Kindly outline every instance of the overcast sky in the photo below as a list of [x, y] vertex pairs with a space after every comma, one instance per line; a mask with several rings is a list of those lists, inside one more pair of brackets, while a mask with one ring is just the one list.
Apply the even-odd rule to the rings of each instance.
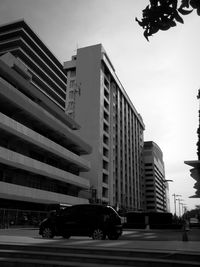
[[144, 134], [144, 141], [154, 141], [163, 151], [165, 165], [166, 179], [174, 180], [169, 184], [172, 213], [174, 209], [172, 194], [182, 194], [183, 203], [188, 205], [188, 209], [194, 208], [196, 204], [200, 204], [200, 199], [191, 199], [188, 197], [195, 194], [193, 187], [195, 180], [190, 177], [190, 167], [184, 164], [185, 160], [197, 160], [196, 150], [198, 119], [198, 101], [196, 97], [200, 83], [200, 18], [194, 13], [185, 17], [184, 25], [180, 24], [168, 31], [159, 32], [151, 38], [149, 43], [143, 36], [143, 30], [135, 21], [135, 17], [141, 18], [143, 10], [150, 1], [147, 0], [35, 0], [0, 0], [0, 24], [6, 23], [23, 18], [53, 53], [62, 63], [71, 59], [77, 48], [102, 43], [114, 67], [119, 78], [137, 111], [141, 114], [146, 127]]

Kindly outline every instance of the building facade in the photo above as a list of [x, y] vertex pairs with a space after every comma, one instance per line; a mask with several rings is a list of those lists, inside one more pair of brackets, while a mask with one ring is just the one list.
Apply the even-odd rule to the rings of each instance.
[[79, 174], [90, 170], [90, 162], [82, 157], [82, 155], [91, 153], [91, 147], [74, 133], [80, 126], [65, 113], [65, 107], [67, 83], [67, 78], [62, 65], [27, 24], [23, 20], [0, 26], [0, 140], [0, 208], [36, 210], [45, 210], [49, 204], [57, 204], [62, 203], [68, 205], [83, 203], [88, 203], [88, 199], [82, 197], [82, 192], [89, 190], [90, 186], [89, 180]]
[[102, 45], [98, 44], [93, 46], [78, 49], [76, 55], [72, 56], [71, 60], [64, 63], [64, 68], [69, 79], [67, 91], [66, 112], [69, 116], [77, 121], [81, 126], [79, 133], [92, 147], [92, 153], [83, 157], [91, 162], [91, 170], [82, 176], [89, 177], [91, 185], [96, 193], [96, 202], [107, 203], [118, 208], [124, 208], [130, 210], [141, 210], [143, 207], [143, 201], [144, 197], [142, 189], [143, 183], [143, 165], [142, 158], [143, 138], [144, 124], [140, 115], [136, 110], [119, 80], [115, 72], [115, 70]]
[[148, 142], [144, 142], [144, 150], [143, 154], [144, 158], [145, 174], [144, 172], [145, 182], [145, 199], [146, 197], [145, 205], [146, 211], [161, 212], [169, 212], [169, 192], [167, 180], [165, 178], [165, 170], [163, 158], [163, 154], [161, 150], [157, 144], [152, 141], [146, 141]]

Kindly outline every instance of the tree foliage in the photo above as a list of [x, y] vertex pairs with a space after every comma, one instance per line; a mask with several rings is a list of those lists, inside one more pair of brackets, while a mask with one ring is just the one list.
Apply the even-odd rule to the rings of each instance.
[[148, 37], [151, 36], [160, 30], [166, 31], [172, 27], [176, 27], [178, 21], [178, 23], [184, 23], [183, 16], [189, 14], [195, 10], [196, 10], [197, 14], [200, 15], [200, 0], [181, 0], [180, 2], [177, 0], [149, 0], [149, 4], [142, 12], [143, 16], [141, 20], [135, 19], [138, 23], [144, 30], [144, 35], [145, 37], [149, 42]]

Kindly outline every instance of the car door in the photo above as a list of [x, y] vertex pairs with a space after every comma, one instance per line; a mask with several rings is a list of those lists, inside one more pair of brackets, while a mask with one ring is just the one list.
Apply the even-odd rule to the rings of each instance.
[[89, 234], [91, 231], [92, 226], [94, 223], [95, 211], [92, 205], [86, 205], [81, 209], [80, 214], [80, 220], [82, 235], [89, 235]]
[[74, 235], [78, 235], [85, 236], [89, 235], [91, 227], [91, 224], [93, 224], [94, 218], [94, 211], [92, 205], [87, 205], [81, 205], [77, 207], [74, 211], [73, 217], [75, 218], [74, 227], [73, 232], [74, 230]]
[[63, 211], [62, 216], [62, 226], [63, 232], [68, 233], [70, 234], [68, 235], [79, 235], [81, 230], [80, 229], [80, 221], [79, 216], [80, 218], [79, 212], [80, 214], [80, 207], [76, 206], [72, 206], [72, 207], [67, 208]]

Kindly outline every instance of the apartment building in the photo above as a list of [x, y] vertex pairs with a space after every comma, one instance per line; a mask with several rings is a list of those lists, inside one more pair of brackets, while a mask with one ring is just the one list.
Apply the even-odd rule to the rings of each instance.
[[67, 83], [67, 78], [62, 65], [27, 24], [25, 21], [21, 20], [9, 24], [0, 26], [0, 141], [0, 208], [36, 210], [45, 210], [48, 205], [62, 203], [68, 205], [83, 203], [89, 203], [88, 199], [83, 197], [82, 192], [86, 191], [90, 189], [90, 184], [89, 180], [79, 174], [90, 171], [90, 162], [81, 156], [92, 152], [91, 147], [81, 138], [75, 132], [80, 126], [65, 113], [65, 107]]
[[165, 170], [163, 158], [163, 154], [161, 150], [157, 144], [152, 141], [146, 141], [148, 142], [144, 142], [144, 150], [143, 154], [144, 158], [145, 173], [144, 178], [145, 176], [145, 199], [146, 197], [145, 206], [146, 211], [167, 212], [165, 211], [169, 212], [169, 192], [167, 180], [165, 180]]
[[89, 172], [81, 174], [84, 177], [89, 177], [91, 185], [94, 191], [97, 202], [108, 204], [120, 208], [131, 210], [139, 210], [143, 209], [143, 201], [144, 197], [142, 189], [143, 185], [143, 166], [142, 157], [144, 122], [135, 108], [117, 76], [114, 68], [106, 52], [101, 44], [91, 46], [77, 49], [77, 54], [73, 56], [71, 60], [63, 63], [69, 81], [67, 89], [66, 113], [72, 118], [76, 120], [81, 126], [79, 133], [92, 147], [92, 153], [83, 157], [91, 162], [91, 168]]

